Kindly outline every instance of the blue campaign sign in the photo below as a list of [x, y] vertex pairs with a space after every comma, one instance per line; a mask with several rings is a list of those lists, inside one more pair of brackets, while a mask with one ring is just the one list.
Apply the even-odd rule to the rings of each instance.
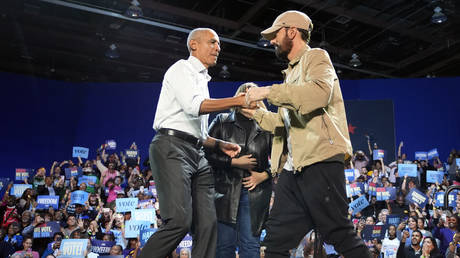
[[180, 254], [181, 249], [185, 249], [186, 248], [190, 250], [191, 250], [193, 245], [193, 240], [192, 238], [188, 233], [179, 244], [177, 249], [176, 250], [177, 253]]
[[362, 238], [365, 240], [372, 240], [376, 238], [379, 239], [383, 239], [385, 236], [386, 229], [386, 225], [366, 225], [362, 231]]
[[61, 243], [59, 251], [60, 251], [61, 255], [59, 255], [59, 258], [84, 258], [85, 256], [85, 251], [87, 248], [89, 239], [63, 239]]
[[10, 178], [1, 177], [0, 180], [0, 199], [2, 199], [8, 185], [10, 181]]
[[355, 170], [357, 169], [345, 169], [345, 177], [349, 182], [353, 182], [355, 179]]
[[137, 150], [129, 149], [127, 150], [125, 150], [126, 156], [129, 158], [137, 158], [138, 154], [138, 151]]
[[150, 209], [136, 209], [131, 211], [131, 219], [136, 220], [149, 221], [151, 224], [155, 224], [155, 226], [157, 222], [156, 219], [156, 212], [154, 208]]
[[401, 220], [400, 215], [395, 215], [389, 214], [388, 216], [387, 214], [386, 224], [390, 225], [394, 225], [398, 226]]
[[390, 200], [396, 200], [396, 187], [388, 187], [386, 188], [390, 195], [389, 201]]
[[138, 208], [143, 209], [155, 208], [154, 207], [155, 199], [149, 199], [145, 200], [139, 200], [138, 204]]
[[53, 237], [55, 233], [60, 232], [60, 226], [57, 222], [53, 221], [51, 221], [39, 225], [39, 226], [34, 227], [33, 238], [51, 238]]
[[368, 194], [372, 196], [376, 196], [376, 183], [369, 183], [368, 186]]
[[[434, 206], [437, 207], [444, 207], [444, 198], [445, 192], [437, 192], [435, 196], [435, 202]], [[449, 207], [456, 207], [457, 194], [458, 192], [459, 191], [455, 190], [451, 192], [450, 191], [448, 201], [449, 199]]]
[[75, 157], [80, 157], [86, 159], [88, 159], [89, 149], [84, 147], [82, 147], [74, 146], [73, 148], [72, 157], [77, 158]]
[[382, 201], [389, 200], [390, 198], [390, 194], [388, 190], [384, 187], [377, 187], [376, 190], [376, 195], [377, 201]]
[[350, 184], [346, 184], [346, 195], [348, 198], [353, 196], [351, 191]]
[[444, 194], [446, 193], [442, 192], [437, 192], [435, 196], [435, 202], [434, 206], [437, 207], [443, 207], [444, 205]]
[[59, 202], [59, 196], [40, 195], [38, 196], [37, 197], [37, 205], [36, 209], [47, 209], [51, 206], [54, 210], [58, 210]]
[[369, 203], [367, 199], [366, 199], [364, 195], [360, 196], [360, 197], [349, 204], [349, 208], [352, 209], [353, 213], [352, 213], [353, 215], [365, 208], [369, 205]]
[[16, 197], [21, 197], [25, 190], [29, 188], [33, 189], [31, 184], [13, 184], [12, 188], [10, 190], [10, 194], [15, 196]]
[[428, 198], [425, 194], [414, 188], [407, 194], [406, 199], [409, 203], [415, 203], [421, 208], [425, 207], [428, 200]]
[[142, 229], [140, 232], [140, 241], [141, 247], [143, 247], [150, 237], [150, 236], [154, 234], [157, 230], [156, 228], [148, 228], [146, 229]]
[[85, 205], [85, 203], [88, 199], [89, 194], [87, 192], [79, 190], [78, 190], [71, 193], [71, 203], [69, 204], [78, 204]]
[[415, 160], [428, 160], [428, 152], [427, 152], [417, 151], [419, 152], [415, 152]]
[[138, 202], [138, 198], [117, 198], [116, 201], [116, 211], [119, 212], [130, 212], [135, 209], [137, 208]]
[[117, 144], [115, 140], [111, 139], [109, 140], [107, 140], [106, 143], [107, 146], [106, 147], [107, 150], [115, 150], [117, 146]]
[[440, 157], [439, 156], [437, 149], [438, 148], [435, 148], [429, 151], [428, 152], [427, 157], [428, 155], [428, 159], [432, 159], [436, 157]]
[[29, 178], [33, 173], [33, 169], [16, 168], [15, 171], [15, 180], [20, 181], [24, 181], [24, 180]]
[[448, 202], [448, 206], [451, 207], [456, 207], [456, 203], [457, 199], [458, 190], [453, 190], [453, 191], [449, 193]]
[[442, 183], [444, 177], [444, 173], [443, 171], [439, 171], [427, 170], [426, 175], [426, 182], [429, 183], [436, 183], [436, 182], [440, 184]]
[[152, 223], [150, 221], [132, 220], [133, 219], [125, 221], [125, 238], [136, 238], [140, 235], [140, 231], [144, 229], [148, 229]]
[[417, 177], [417, 165], [415, 164], [398, 164], [398, 173], [399, 177], [403, 177], [406, 175], [410, 177]]
[[115, 245], [117, 243], [114, 241], [107, 241], [99, 240], [93, 239], [95, 240], [91, 240], [91, 251], [100, 255], [109, 255], [111, 247]]
[[460, 168], [460, 158], [456, 158], [456, 164], [457, 168]]
[[150, 187], [149, 185], [149, 193], [150, 191], [155, 198], [157, 195], [157, 190], [155, 185], [151, 185]]
[[65, 176], [68, 180], [69, 179], [72, 177], [80, 177], [82, 174], [82, 168], [80, 167], [75, 167], [71, 168], [65, 168]]
[[380, 149], [376, 150], [373, 150], [373, 160], [378, 160], [382, 158], [384, 158], [385, 154], [385, 151]]
[[92, 185], [90, 184], [91, 182], [93, 186], [97, 181], [97, 177], [95, 176], [87, 176], [83, 175], [78, 178], [78, 186], [79, 186], [83, 183], [85, 183], [87, 186]]

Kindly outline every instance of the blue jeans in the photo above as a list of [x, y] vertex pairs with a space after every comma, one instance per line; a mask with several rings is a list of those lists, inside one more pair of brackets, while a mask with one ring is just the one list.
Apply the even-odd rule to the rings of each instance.
[[251, 229], [251, 225], [249, 203], [248, 193], [247, 189], [242, 189], [240, 197], [236, 226], [234, 225], [218, 222], [218, 230], [217, 247], [216, 258], [234, 258], [237, 247], [238, 247], [239, 258], [260, 258], [260, 241], [259, 236], [253, 236]]

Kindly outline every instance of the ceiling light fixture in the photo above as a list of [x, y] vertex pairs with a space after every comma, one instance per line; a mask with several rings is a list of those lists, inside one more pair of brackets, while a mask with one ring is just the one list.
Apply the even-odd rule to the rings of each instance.
[[434, 7], [434, 13], [431, 18], [432, 23], [439, 24], [443, 23], [443, 22], [447, 21], [447, 17], [442, 11], [442, 7], [441, 9], [438, 5], [435, 9]]
[[126, 10], [124, 15], [127, 17], [137, 19], [135, 18], [139, 18], [143, 16], [143, 12], [141, 6], [140, 8], [140, 3], [136, 0], [132, 0], [131, 2], [131, 6], [129, 6], [127, 10]]
[[109, 47], [109, 49], [105, 52], [105, 56], [112, 59], [116, 59], [120, 57], [117, 46], [115, 44], [111, 44]]
[[262, 39], [261, 37], [257, 43], [257, 46], [264, 48], [270, 47], [271, 45], [270, 41], [269, 41], [266, 39], [262, 37]]
[[355, 52], [354, 54], [353, 52], [352, 57], [349, 62], [349, 65], [353, 67], [358, 67], [362, 65], [361, 60], [360, 62], [359, 57]]
[[223, 79], [229, 79], [231, 76], [230, 71], [229, 73], [228, 67], [227, 65], [223, 65], [220, 72], [219, 73], [219, 77], [221, 77]]

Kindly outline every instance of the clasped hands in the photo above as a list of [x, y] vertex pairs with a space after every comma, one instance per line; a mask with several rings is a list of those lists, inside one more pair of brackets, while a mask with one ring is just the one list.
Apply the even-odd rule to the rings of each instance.
[[252, 108], [256, 108], [257, 106], [257, 102], [266, 99], [270, 91], [271, 87], [267, 86], [268, 87], [253, 87], [249, 88], [245, 94], [245, 101], [246, 107]]

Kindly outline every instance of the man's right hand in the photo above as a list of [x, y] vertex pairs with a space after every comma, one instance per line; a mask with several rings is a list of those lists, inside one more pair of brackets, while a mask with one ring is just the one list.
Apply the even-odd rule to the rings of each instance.
[[257, 160], [255, 158], [251, 158], [252, 156], [252, 154], [247, 154], [249, 155], [244, 155], [237, 158], [233, 158], [231, 162], [231, 166], [236, 167], [247, 170], [251, 170], [254, 169], [257, 164]]

